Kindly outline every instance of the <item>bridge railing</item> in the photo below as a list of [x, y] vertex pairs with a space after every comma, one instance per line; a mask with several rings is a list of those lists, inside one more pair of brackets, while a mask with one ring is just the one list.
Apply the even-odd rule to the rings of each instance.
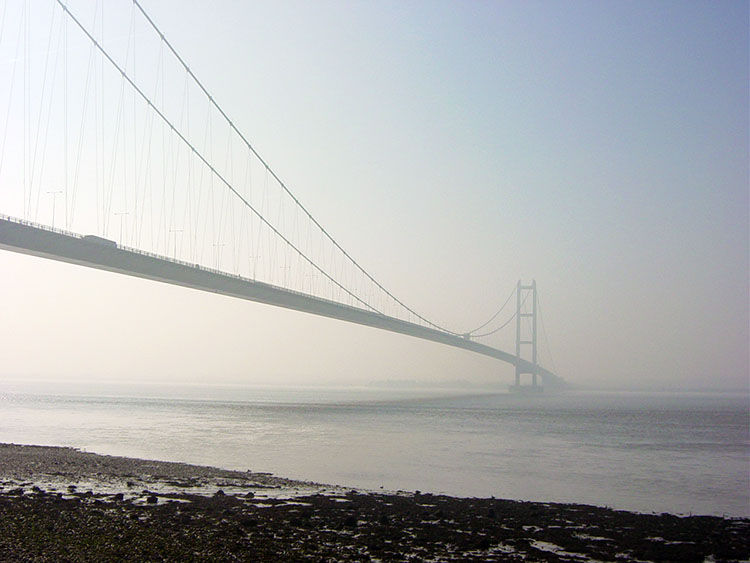
[[60, 234], [67, 236], [81, 239], [84, 235], [76, 233], [59, 228], [39, 223], [0, 213], [0, 219], [6, 220], [12, 222], [25, 225], [36, 228]]
[[[306, 298], [312, 298], [327, 304], [334, 305], [353, 311], [365, 311], [382, 317], [412, 324], [406, 321], [380, 313], [357, 307], [329, 299], [245, 277], [240, 275], [190, 262], [116, 243], [116, 248], [122, 250], [147, 257], [199, 270], [216, 275], [233, 278], [242, 281], [259, 285], [297, 295]], [[39, 223], [0, 213], [0, 219], [78, 239], [84, 239], [85, 235]]]

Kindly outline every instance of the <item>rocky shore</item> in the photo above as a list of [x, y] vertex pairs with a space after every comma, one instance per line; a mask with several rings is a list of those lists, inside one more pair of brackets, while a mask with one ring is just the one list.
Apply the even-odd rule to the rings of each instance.
[[415, 492], [387, 494], [351, 490], [279, 478], [266, 474], [100, 455], [64, 448], [0, 444], [0, 561], [180, 561], [199, 560], [434, 561], [466, 560], [487, 561], [741, 561], [750, 559], [750, 520], [714, 517], [639, 514], [584, 505], [555, 504], [489, 499], [457, 498]]

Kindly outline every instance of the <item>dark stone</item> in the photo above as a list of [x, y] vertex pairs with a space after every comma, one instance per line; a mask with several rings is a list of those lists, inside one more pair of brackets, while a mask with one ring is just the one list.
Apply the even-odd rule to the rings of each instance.
[[480, 538], [478, 542], [477, 543], [477, 547], [482, 550], [486, 550], [490, 548], [491, 544], [490, 540], [487, 536]]

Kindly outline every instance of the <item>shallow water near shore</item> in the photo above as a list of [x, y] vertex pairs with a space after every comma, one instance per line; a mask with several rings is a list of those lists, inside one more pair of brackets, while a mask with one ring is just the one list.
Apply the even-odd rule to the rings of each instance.
[[284, 477], [379, 490], [418, 490], [455, 495], [594, 504], [635, 511], [750, 516], [750, 421], [748, 397], [727, 394], [570, 392], [529, 397], [498, 393], [461, 394], [449, 391], [242, 387], [155, 386], [99, 387], [97, 396], [77, 394], [74, 386], [65, 390], [4, 384], [0, 388], [0, 442], [71, 446], [98, 453], [193, 463], [233, 469], [271, 472]]

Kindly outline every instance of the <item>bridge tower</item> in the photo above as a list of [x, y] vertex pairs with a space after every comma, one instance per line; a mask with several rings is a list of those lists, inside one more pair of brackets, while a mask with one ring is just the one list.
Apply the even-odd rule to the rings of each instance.
[[[516, 356], [519, 361], [516, 363], [515, 378], [515, 383], [510, 390], [518, 391], [522, 390], [521, 379], [521, 374], [531, 374], [532, 378], [531, 391], [540, 391], [541, 387], [538, 383], [537, 323], [538, 305], [536, 283], [534, 279], [530, 285], [525, 285], [519, 280], [517, 284], [516, 297], [517, 306], [516, 313]], [[522, 353], [522, 347], [531, 346], [531, 368], [521, 365]], [[528, 334], [528, 329], [524, 330], [525, 323], [521, 322], [526, 318], [531, 318], [531, 335]], [[531, 305], [525, 304], [531, 296]]]

